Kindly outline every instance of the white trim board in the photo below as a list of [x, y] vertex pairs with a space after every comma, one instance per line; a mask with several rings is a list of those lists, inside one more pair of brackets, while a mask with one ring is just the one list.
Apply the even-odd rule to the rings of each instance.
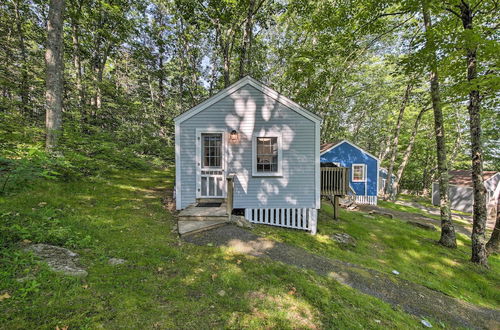
[[181, 202], [182, 204], [181, 195], [181, 168], [180, 145], [180, 128], [178, 124], [176, 122], [175, 127], [175, 189], [176, 209], [179, 210], [181, 209]]
[[179, 124], [197, 114], [227, 96], [233, 93], [245, 85], [249, 85], [255, 88], [301, 115], [310, 120], [316, 123], [321, 123], [322, 118], [315, 114], [305, 109], [290, 99], [282, 95], [254, 79], [249, 76], [245, 76], [245, 77], [224, 89], [218, 93], [173, 119], [175, 123]]
[[321, 123], [316, 121], [315, 126], [315, 180], [316, 194], [315, 198], [316, 202], [316, 208], [319, 209], [321, 208], [321, 171], [320, 167], [321, 163], [320, 158], [320, 135]]

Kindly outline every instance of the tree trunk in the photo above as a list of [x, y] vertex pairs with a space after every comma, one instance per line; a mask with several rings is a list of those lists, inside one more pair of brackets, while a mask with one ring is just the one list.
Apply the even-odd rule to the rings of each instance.
[[[487, 210], [485, 197], [486, 191], [484, 184], [482, 175], [483, 169], [483, 162], [481, 136], [480, 103], [480, 95], [479, 90], [475, 88], [469, 92], [469, 102], [468, 106], [471, 142], [472, 170], [473, 192], [474, 197], [473, 212], [473, 228], [471, 237], [472, 241], [472, 252], [471, 261], [482, 265], [487, 266], [487, 258], [485, 233], [487, 216]], [[467, 56], [467, 78], [468, 82], [473, 82], [477, 77], [477, 60], [476, 55], [477, 47], [473, 41], [469, 41], [466, 48]], [[459, 6], [464, 30], [473, 30], [473, 15], [472, 10], [466, 2], [462, 1]]]
[[28, 72], [28, 64], [27, 53], [25, 43], [24, 32], [22, 27], [22, 23], [20, 9], [20, 5], [19, 0], [14, 1], [15, 11], [16, 24], [17, 32], [19, 40], [19, 46], [21, 53], [21, 57], [22, 61], [21, 66], [20, 92], [21, 100], [21, 111], [25, 116], [28, 115], [29, 107], [29, 95]]
[[46, 91], [45, 95], [46, 101], [46, 150], [51, 151], [57, 147], [58, 139], [61, 132], [62, 124], [63, 88], [63, 29], [64, 0], [50, 0], [47, 27], [47, 46], [45, 54], [46, 68]]
[[384, 147], [383, 148], [380, 152], [379, 155], [380, 164], [382, 164], [388, 154], [390, 150], [390, 142], [391, 138], [390, 134], [387, 134], [387, 139], [384, 143]]
[[240, 59], [239, 68], [239, 79], [243, 78], [248, 72], [248, 65], [250, 61], [250, 53], [249, 55], [251, 41], [252, 37], [253, 21], [254, 10], [255, 4], [255, 0], [249, 0], [249, 5], [243, 33], [243, 42]]
[[87, 119], [87, 115], [85, 109], [85, 94], [83, 85], [82, 80], [83, 70], [82, 72], [81, 55], [79, 37], [79, 24], [76, 18], [72, 18], [72, 33], [73, 55], [73, 63], [75, 74], [75, 83], [76, 85], [78, 105], [80, 109], [82, 123], [85, 123]]
[[447, 247], [456, 248], [456, 237], [454, 227], [451, 218], [451, 214], [449, 198], [449, 189], [448, 169], [445, 140], [444, 124], [440, 94], [436, 48], [435, 42], [432, 33], [432, 24], [430, 15], [426, 0], [424, 0], [422, 12], [425, 26], [426, 48], [431, 51], [429, 60], [430, 66], [430, 90], [434, 115], [434, 126], [436, 143], [438, 175], [439, 179], [440, 208], [441, 224], [441, 235], [439, 243]]
[[223, 68], [224, 84], [224, 88], [228, 87], [230, 84], [230, 64], [229, 49], [229, 45], [225, 44], [222, 45], [223, 59]]
[[397, 156], [399, 136], [403, 118], [406, 107], [409, 99], [413, 84], [410, 82], [407, 86], [405, 92], [402, 103], [400, 109], [397, 121], [393, 138], [393, 142], [391, 150], [391, 155], [390, 162], [387, 174], [387, 177], [389, 181], [385, 188], [384, 196], [384, 200], [386, 200], [395, 192], [390, 190], [394, 187], [390, 184], [394, 168], [394, 164]]
[[500, 193], [498, 193], [496, 208], [496, 220], [494, 229], [490, 238], [486, 245], [486, 248], [488, 255], [494, 253], [498, 254], [500, 251]]
[[399, 184], [401, 180], [405, 168], [410, 158], [411, 154], [416, 138], [420, 122], [424, 114], [428, 109], [423, 108], [419, 113], [416, 119], [409, 143], [406, 149], [401, 163], [398, 169], [395, 180], [392, 184], [393, 185], [392, 190], [395, 197], [399, 194]]

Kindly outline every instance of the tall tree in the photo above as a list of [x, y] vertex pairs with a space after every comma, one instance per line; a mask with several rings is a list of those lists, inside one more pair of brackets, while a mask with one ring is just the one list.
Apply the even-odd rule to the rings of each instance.
[[440, 208], [441, 224], [441, 235], [439, 243], [447, 247], [456, 248], [456, 237], [454, 227], [451, 218], [451, 214], [449, 196], [449, 189], [448, 166], [446, 153], [445, 134], [439, 83], [438, 70], [438, 66], [434, 33], [429, 9], [427, 0], [422, 0], [422, 13], [424, 21], [426, 46], [429, 55], [430, 83], [430, 90], [432, 102], [432, 106], [434, 115], [434, 125], [436, 144], [438, 173], [439, 181]]
[[409, 161], [416, 138], [422, 117], [428, 109], [423, 107], [418, 114], [416, 119], [414, 125], [407, 147], [404, 152], [402, 160], [398, 168], [395, 178], [392, 182], [392, 188], [391, 190], [396, 198], [397, 194], [398, 196], [400, 182], [403, 175], [405, 169]]
[[21, 74], [20, 85], [21, 107], [22, 111], [26, 114], [28, 113], [29, 105], [29, 93], [28, 70], [28, 66], [27, 51], [25, 41], [25, 36], [24, 34], [21, 9], [22, 1], [16, 0], [14, 1], [15, 13], [15, 17], [17, 33], [19, 41], [19, 47], [21, 54]]
[[[481, 137], [482, 136], [480, 111], [481, 99], [480, 92], [476, 83], [477, 77], [477, 44], [476, 39], [469, 37], [473, 35], [473, 19], [475, 15], [474, 10], [468, 1], [461, 0], [458, 4], [447, 9], [461, 20], [464, 31], [471, 33], [465, 43], [465, 48], [467, 60], [467, 80], [472, 87], [469, 92], [468, 108], [471, 145], [473, 193], [474, 200], [473, 207], [473, 228], [471, 237], [472, 241], [472, 252], [471, 261], [483, 265], [487, 266], [487, 261], [486, 240], [485, 235], [487, 215], [486, 198], [485, 199], [486, 191], [483, 180], [483, 157]], [[459, 12], [455, 11], [457, 7]]]
[[[408, 103], [413, 85], [413, 81], [407, 84], [403, 98], [400, 108], [398, 117], [395, 128], [394, 133], [391, 151], [391, 156], [387, 176], [387, 178], [392, 178], [395, 162], [397, 155], [398, 148], [399, 142], [399, 137], [404, 115], [404, 113]], [[384, 200], [388, 200], [391, 195], [391, 190], [392, 186], [390, 183], [386, 185], [384, 195]]]
[[65, 3], [64, 0], [50, 0], [47, 27], [47, 43], [45, 55], [46, 67], [46, 92], [45, 96], [46, 100], [46, 149], [51, 151], [57, 146], [58, 138], [61, 133], [62, 125], [63, 89], [63, 19]]

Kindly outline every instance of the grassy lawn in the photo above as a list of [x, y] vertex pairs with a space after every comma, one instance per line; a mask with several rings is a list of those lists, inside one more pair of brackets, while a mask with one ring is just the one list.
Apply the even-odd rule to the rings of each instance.
[[[438, 206], [433, 205], [430, 198], [419, 196], [411, 195], [401, 194], [398, 196], [398, 200], [409, 202], [415, 202], [420, 204], [426, 207], [431, 208], [438, 209]], [[471, 213], [456, 210], [452, 210], [452, 213], [456, 214], [463, 215], [471, 216]]]
[[[393, 203], [395, 202], [379, 200], [378, 202], [378, 206], [394, 210], [403, 212], [414, 213], [422, 215], [426, 217], [440, 221], [440, 216], [431, 214], [424, 210], [415, 207], [404, 205]], [[453, 222], [459, 224], [464, 227], [471, 229], [472, 227], [471, 223], [466, 220], [461, 219], [457, 217], [453, 217]], [[452, 213], [460, 213], [454, 211]], [[460, 212], [466, 215], [466, 213]]]
[[[336, 221], [331, 218], [332, 210], [331, 205], [324, 203], [320, 212], [318, 227], [318, 235], [314, 236], [298, 231], [266, 226], [260, 226], [255, 229], [257, 233], [274, 239], [301, 247], [318, 254], [358, 264], [387, 273], [397, 270], [403, 278], [466, 301], [487, 307], [500, 308], [500, 257], [494, 256], [489, 258], [490, 270], [478, 267], [469, 262], [470, 254], [470, 238], [457, 233], [458, 249], [450, 249], [439, 246], [435, 243], [439, 238], [440, 232], [431, 232], [412, 226], [401, 221], [380, 216], [369, 218], [360, 212], [350, 212], [342, 210], [340, 214], [341, 221]], [[331, 239], [330, 235], [342, 232], [348, 233], [358, 241], [356, 247], [343, 247]], [[391, 203], [400, 210], [398, 205]]]
[[[181, 242], [173, 232], [173, 218], [163, 207], [161, 200], [165, 186], [172, 184], [172, 171], [124, 171], [105, 177], [66, 183], [44, 181], [15, 195], [0, 198], [0, 327], [8, 329], [53, 329], [57, 326], [75, 328], [242, 328], [419, 328], [419, 320], [380, 301], [313, 273], [265, 260], [233, 254], [229, 251], [209, 246], [200, 247]], [[63, 245], [81, 254], [80, 262], [90, 273], [86, 278], [73, 278], [54, 273], [20, 248], [28, 241]], [[370, 259], [361, 255], [367, 246], [360, 239], [359, 251], [344, 251], [327, 241], [324, 235], [313, 237], [303, 232], [291, 231], [286, 232], [264, 227], [259, 231], [273, 231], [275, 236], [309, 248], [316, 242], [318, 252], [343, 259], [355, 256], [354, 263]], [[375, 237], [382, 239], [385, 222], [376, 219], [371, 228], [375, 235], [368, 246], [379, 245], [389, 248]], [[323, 219], [320, 225], [323, 234], [343, 226], [355, 226], [354, 218], [334, 225]], [[473, 276], [478, 282], [476, 287], [482, 290], [493, 278], [492, 273], [479, 274], [474, 270]], [[491, 291], [490, 295], [479, 292], [469, 298], [474, 301], [483, 295], [484, 304], [492, 304], [498, 291]], [[127, 259], [126, 265], [112, 266], [107, 263], [110, 257]], [[379, 232], [372, 228], [376, 223], [382, 226]], [[358, 228], [368, 238], [373, 234]], [[437, 274], [443, 267], [437, 265], [433, 269]], [[453, 272], [448, 270], [445, 276], [452, 276]], [[421, 256], [430, 255], [426, 249]], [[401, 253], [401, 264], [406, 264]], [[411, 241], [406, 244], [421, 244]]]

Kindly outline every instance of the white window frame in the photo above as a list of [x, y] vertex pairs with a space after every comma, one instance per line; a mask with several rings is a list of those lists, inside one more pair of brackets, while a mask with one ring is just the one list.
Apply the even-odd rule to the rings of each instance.
[[[367, 180], [367, 169], [366, 164], [352, 164], [351, 169], [351, 181], [354, 182], [366, 182]], [[354, 177], [354, 169], [356, 166], [360, 166], [363, 167], [363, 179], [361, 180], [355, 180]]]
[[[276, 133], [268, 132], [270, 133], [254, 135], [252, 139], [252, 176], [257, 177], [283, 177], [282, 170], [282, 138], [281, 133]], [[267, 137], [269, 138], [276, 137], [278, 145], [278, 157], [277, 172], [257, 172], [257, 138]]]

